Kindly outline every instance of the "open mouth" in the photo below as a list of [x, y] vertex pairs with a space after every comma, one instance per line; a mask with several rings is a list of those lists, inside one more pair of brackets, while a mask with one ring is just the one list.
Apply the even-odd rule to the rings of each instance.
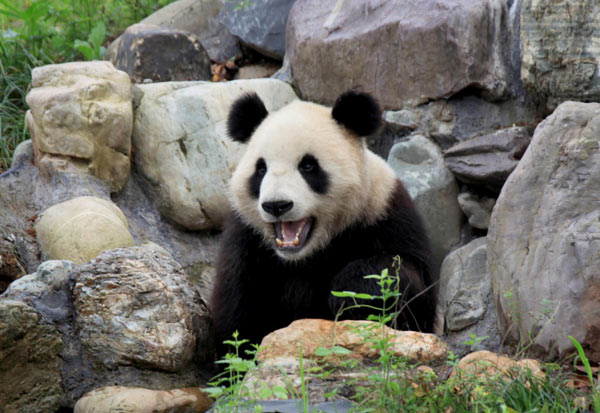
[[301, 249], [305, 244], [307, 240], [314, 221], [312, 218], [305, 218], [295, 221], [279, 221], [274, 224], [276, 235], [276, 244], [280, 250], [290, 250]]

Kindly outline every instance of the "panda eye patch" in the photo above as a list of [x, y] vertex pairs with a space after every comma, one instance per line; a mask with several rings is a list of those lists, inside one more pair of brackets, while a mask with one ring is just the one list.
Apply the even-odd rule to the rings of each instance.
[[329, 176], [321, 167], [316, 157], [310, 154], [305, 154], [302, 158], [298, 165], [298, 169], [303, 178], [314, 192], [321, 194], [325, 194], [329, 187]]
[[305, 172], [305, 173], [314, 171], [319, 167], [318, 162], [315, 157], [309, 154], [305, 155], [304, 155], [300, 162], [298, 167], [301, 172]]
[[267, 171], [267, 167], [265, 162], [263, 158], [259, 158], [256, 163], [255, 169], [255, 173], [259, 175], [263, 176], [265, 175]]
[[259, 158], [255, 165], [255, 169], [253, 173], [250, 177], [248, 181], [248, 189], [250, 194], [254, 199], [259, 197], [261, 183], [267, 171], [267, 167], [266, 163], [263, 158]]

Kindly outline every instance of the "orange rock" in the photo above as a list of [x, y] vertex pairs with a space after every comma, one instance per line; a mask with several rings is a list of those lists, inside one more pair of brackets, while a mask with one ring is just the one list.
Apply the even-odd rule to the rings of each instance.
[[304, 319], [294, 321], [287, 327], [272, 332], [263, 339], [258, 357], [260, 361], [276, 357], [299, 357], [301, 345], [303, 358], [313, 358], [318, 357], [314, 352], [320, 347], [330, 348], [335, 345], [345, 348], [353, 352], [346, 357], [362, 360], [371, 360], [379, 357], [379, 350], [373, 347], [373, 340], [385, 337], [389, 339], [390, 349], [397, 357], [405, 357], [410, 360], [424, 362], [437, 362], [445, 359], [448, 351], [447, 345], [435, 335], [408, 331], [400, 331], [384, 326], [381, 330], [375, 322], [347, 320], [335, 323], [329, 320], [313, 319]]
[[546, 378], [539, 362], [532, 359], [525, 359], [517, 361], [506, 356], [486, 351], [477, 351], [466, 356], [461, 359], [458, 364], [457, 369], [452, 372], [451, 377], [455, 377], [459, 370], [463, 374], [473, 374], [480, 376], [491, 378], [500, 375], [510, 378], [516, 374], [530, 371], [533, 376], [541, 379]]

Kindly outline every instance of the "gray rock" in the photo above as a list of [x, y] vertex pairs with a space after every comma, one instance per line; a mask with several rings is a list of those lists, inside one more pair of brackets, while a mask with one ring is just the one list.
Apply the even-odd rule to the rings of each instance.
[[446, 328], [445, 340], [455, 353], [461, 355], [480, 349], [499, 350], [501, 340], [498, 330], [495, 309], [492, 299], [490, 274], [488, 268], [486, 238], [478, 238], [456, 250], [452, 251], [444, 260], [440, 275], [440, 293], [438, 301], [439, 310], [444, 316]]
[[492, 211], [496, 201], [492, 198], [476, 195], [469, 192], [463, 192], [458, 195], [458, 202], [464, 214], [467, 216], [469, 224], [473, 227], [479, 229], [487, 230], [490, 220]]
[[303, 98], [331, 104], [343, 91], [358, 85], [376, 94], [385, 109], [400, 109], [406, 105], [415, 106], [429, 101], [448, 97], [466, 89], [476, 89], [488, 99], [494, 100], [506, 97], [508, 90], [506, 68], [503, 55], [502, 20], [507, 13], [506, 2], [500, 0], [452, 1], [433, 0], [419, 1], [374, 0], [363, 2], [325, 2], [318, 0], [298, 0], [291, 10], [286, 33], [286, 54], [289, 59], [295, 81]]
[[444, 165], [442, 154], [439, 148], [425, 137], [418, 135], [412, 135], [407, 141], [399, 142], [392, 147], [388, 158], [388, 162], [400, 180], [405, 184], [406, 188], [413, 199], [422, 217], [431, 242], [433, 270], [437, 273], [445, 256], [460, 241], [460, 233], [463, 216], [457, 201], [458, 189], [457, 183], [451, 173]]
[[170, 81], [206, 80], [211, 78], [209, 57], [204, 48], [193, 34], [180, 30], [170, 29], [144, 24], [136, 24], [128, 28], [121, 36], [112, 56], [111, 60], [115, 67], [128, 73], [134, 83], [141, 83], [148, 79], [159, 82]]
[[230, 176], [244, 147], [228, 139], [225, 129], [228, 111], [234, 100], [245, 92], [254, 91], [262, 98], [268, 110], [276, 110], [297, 97], [289, 85], [273, 79], [255, 79], [217, 83], [162, 83], [136, 86], [136, 106], [133, 136], [136, 166], [143, 179], [144, 190], [154, 199], [163, 217], [187, 229], [194, 230], [219, 228], [228, 210], [227, 188]]
[[149, 368], [172, 372], [178, 372], [188, 365], [194, 356], [210, 357], [208, 345], [211, 338], [208, 310], [198, 291], [192, 285], [180, 265], [165, 255], [143, 248], [134, 247], [106, 251], [90, 262], [79, 267], [73, 274], [73, 285], [72, 289], [77, 334], [82, 345], [95, 362], [111, 370], [120, 365], [131, 365], [141, 368]]
[[64, 391], [61, 385], [60, 367], [63, 344], [61, 337], [56, 328], [45, 321], [41, 315], [32, 308], [21, 302], [7, 299], [0, 299], [0, 380], [3, 384], [0, 388], [0, 405], [5, 412], [22, 412], [43, 413], [59, 411], [63, 405]]
[[526, 129], [522, 127], [511, 127], [494, 133], [473, 138], [457, 144], [445, 151], [444, 158], [446, 165], [455, 176], [463, 182], [483, 185], [492, 189], [499, 190], [509, 175], [517, 166], [531, 139]]
[[27, 139], [19, 144], [15, 149], [13, 155], [11, 164], [11, 168], [15, 168], [22, 164], [26, 162], [33, 162], [34, 158], [32, 142], [31, 139]]
[[440, 294], [439, 301], [444, 311], [445, 321], [448, 330], [457, 331], [474, 324], [483, 318], [491, 298], [491, 283], [487, 263], [486, 238], [479, 238], [450, 253], [444, 260], [440, 274]]
[[[185, 31], [195, 35], [207, 52], [211, 60], [222, 62], [237, 57], [242, 57], [238, 42], [216, 18], [223, 5], [223, 0], [178, 0], [162, 8], [138, 23], [142, 24], [159, 26], [168, 29]], [[120, 39], [119, 37], [107, 49], [106, 59], [110, 61]]]
[[565, 102], [538, 126], [530, 145], [521, 161], [504, 186], [493, 212], [488, 234], [488, 257], [492, 281], [493, 294], [503, 335], [527, 344], [534, 343], [532, 348], [560, 356], [571, 354], [574, 350], [568, 336], [574, 336], [586, 349], [586, 354], [591, 360], [600, 361], [599, 321], [597, 315], [600, 310], [598, 269], [600, 265], [600, 104]]
[[264, 55], [281, 60], [285, 52], [285, 40], [287, 19], [294, 0], [265, 0], [239, 1], [226, 1], [218, 16], [218, 20], [234, 35], [238, 37], [241, 42]]
[[554, 109], [557, 105], [566, 100], [588, 101], [596, 101], [600, 99], [600, 82], [598, 61], [597, 57], [600, 52], [600, 4], [590, 0], [558, 1], [545, 0], [539, 1], [523, 0], [521, 18], [522, 63], [521, 72], [523, 83], [535, 99], [549, 110]]

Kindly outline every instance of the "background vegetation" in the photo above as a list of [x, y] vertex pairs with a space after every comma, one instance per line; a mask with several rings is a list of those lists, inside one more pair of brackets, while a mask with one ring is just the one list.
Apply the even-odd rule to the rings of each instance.
[[9, 167], [12, 154], [18, 144], [29, 137], [24, 118], [27, 107], [25, 101], [25, 97], [30, 86], [32, 68], [46, 64], [67, 62], [77, 60], [90, 60], [102, 58], [105, 45], [120, 34], [128, 26], [140, 20], [174, 0], [0, 0], [0, 173]]

